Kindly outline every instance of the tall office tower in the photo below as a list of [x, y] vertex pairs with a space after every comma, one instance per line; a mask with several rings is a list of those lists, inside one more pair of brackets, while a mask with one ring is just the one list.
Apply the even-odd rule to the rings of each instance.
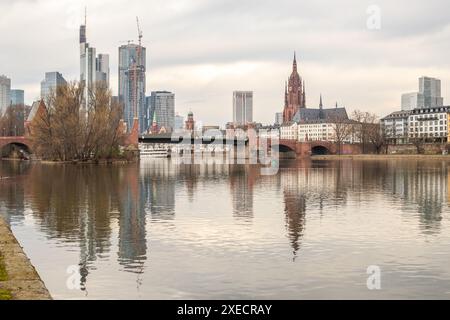
[[87, 23], [85, 17], [85, 24], [80, 26], [79, 34], [80, 50], [80, 81], [84, 86], [84, 106], [86, 109], [89, 104], [89, 90], [93, 89], [95, 85], [98, 81], [109, 86], [109, 55], [105, 54], [101, 54], [97, 57], [95, 48], [90, 46], [87, 40]]
[[275, 125], [281, 125], [283, 122], [283, 114], [282, 112], [278, 112], [276, 113], [275, 114]]
[[233, 91], [233, 123], [236, 125], [244, 125], [253, 122], [253, 91]]
[[107, 88], [109, 88], [109, 79], [110, 75], [109, 60], [109, 55], [107, 54], [99, 54], [96, 59], [96, 80], [97, 82], [101, 82]]
[[424, 107], [429, 108], [439, 107], [443, 106], [443, 99], [441, 96], [441, 82], [439, 79], [428, 77], [420, 77], [419, 80], [419, 91], [424, 97]]
[[96, 49], [90, 47], [87, 41], [87, 31], [86, 20], [85, 24], [80, 26], [80, 81], [83, 86], [84, 84], [84, 108], [86, 109], [89, 103], [89, 91], [93, 86], [95, 82], [96, 72]]
[[407, 111], [419, 108], [424, 108], [425, 104], [425, 100], [424, 95], [420, 93], [414, 92], [415, 93], [410, 93], [402, 94], [401, 99], [401, 110], [403, 111]]
[[10, 79], [3, 75], [0, 75], [0, 116], [2, 116], [10, 105], [11, 101], [11, 79]]
[[183, 129], [184, 125], [184, 117], [177, 114], [175, 115], [174, 124], [174, 130], [178, 130]]
[[153, 91], [151, 93], [150, 100], [149, 119], [156, 119], [159, 128], [164, 127], [168, 131], [172, 131], [175, 126], [175, 94], [167, 91]]
[[45, 74], [45, 78], [41, 83], [41, 98], [45, 101], [48, 96], [52, 91], [56, 93], [57, 87], [61, 85], [65, 85], [67, 82], [59, 72], [46, 72]]
[[12, 91], [11, 89], [11, 105], [24, 105], [24, 90], [17, 89], [13, 89]]
[[128, 130], [131, 130], [133, 123], [133, 119], [136, 117], [139, 121], [139, 132], [145, 132], [148, 127], [148, 121], [153, 118], [147, 119], [146, 98], [145, 94], [146, 80], [146, 48], [135, 44], [129, 43], [130, 44], [119, 46], [119, 81], [118, 86], [119, 100], [124, 106], [124, 119], [127, 125]]

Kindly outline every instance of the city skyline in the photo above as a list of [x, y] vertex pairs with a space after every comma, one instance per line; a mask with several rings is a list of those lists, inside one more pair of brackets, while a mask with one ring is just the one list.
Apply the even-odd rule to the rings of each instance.
[[[243, 17], [225, 2], [211, 4], [204, 2], [177, 4], [173, 2], [153, 6], [160, 14], [150, 16], [143, 14], [151, 7], [143, 3], [126, 4], [122, 1], [105, 2], [101, 1], [42, 1], [38, 2], [23, 0], [12, 2], [1, 2], [0, 7], [6, 16], [2, 23], [18, 31], [15, 36], [5, 35], [5, 49], [1, 54], [2, 60], [11, 62], [0, 72], [12, 79], [15, 88], [25, 89], [25, 101], [28, 105], [39, 96], [39, 82], [45, 72], [57, 70], [68, 80], [76, 80], [79, 74], [77, 42], [79, 25], [83, 22], [84, 6], [88, 4], [89, 39], [105, 52], [110, 54], [111, 88], [117, 95], [117, 48], [123, 40], [137, 38], [134, 16], [142, 14], [143, 43], [148, 49], [148, 78], [146, 91], [167, 90], [177, 93], [177, 113], [186, 114], [190, 109], [205, 123], [222, 123], [231, 116], [229, 94], [240, 87], [248, 88], [255, 93], [254, 114], [255, 121], [272, 124], [274, 112], [280, 112], [280, 102], [283, 98], [284, 82], [293, 51], [297, 51], [299, 70], [308, 83], [307, 107], [317, 107], [321, 91], [326, 106], [337, 101], [350, 109], [369, 109], [381, 116], [400, 106], [399, 92], [407, 92], [416, 87], [416, 78], [425, 75], [442, 79], [442, 97], [448, 97], [450, 79], [444, 70], [449, 64], [445, 56], [446, 40], [450, 35], [444, 13], [445, 4], [442, 0], [425, 4], [393, 5], [380, 0], [382, 24], [380, 30], [369, 30], [366, 26], [368, 3], [348, 2], [354, 9], [349, 12], [339, 6], [333, 10], [323, 10], [323, 4], [305, 3], [301, 6], [292, 1], [278, 5], [270, 4], [257, 5], [255, 1], [243, 1], [241, 10], [249, 16], [248, 21], [242, 21], [238, 28], [233, 24]], [[218, 18], [220, 23], [226, 22], [226, 28], [202, 28]], [[37, 12], [26, 21], [15, 18], [27, 10]], [[413, 53], [406, 56], [400, 54], [406, 45]], [[37, 24], [45, 16], [52, 17], [52, 24], [45, 22]], [[53, 54], [35, 48], [45, 48], [51, 46], [54, 50]], [[251, 29], [254, 22], [258, 22], [258, 30]], [[316, 19], [310, 22], [309, 15], [314, 15]], [[221, 44], [217, 46], [217, 37], [221, 37]], [[25, 26], [33, 22], [32, 30]], [[211, 113], [211, 105], [216, 106]]]

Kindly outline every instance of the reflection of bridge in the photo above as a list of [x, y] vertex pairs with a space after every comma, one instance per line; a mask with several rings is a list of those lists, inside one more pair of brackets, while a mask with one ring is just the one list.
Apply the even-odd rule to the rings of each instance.
[[27, 138], [23, 136], [11, 136], [7, 137], [0, 137], [0, 158], [4, 156], [9, 156], [12, 152], [17, 151], [21, 153], [24, 157], [28, 156], [29, 153], [31, 153], [31, 144], [28, 138]]

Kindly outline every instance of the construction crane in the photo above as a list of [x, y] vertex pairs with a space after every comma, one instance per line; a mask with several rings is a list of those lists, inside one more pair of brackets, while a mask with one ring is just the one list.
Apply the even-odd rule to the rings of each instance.
[[141, 46], [141, 40], [143, 36], [142, 30], [141, 30], [139, 22], [139, 18], [137, 16], [136, 19], [138, 32], [139, 46]]
[[140, 78], [142, 72], [143, 72], [141, 63], [142, 49], [142, 44], [141, 42], [143, 34], [141, 29], [140, 26], [138, 17], [136, 17], [137, 26], [138, 34], [138, 38], [137, 55], [133, 68], [134, 73], [133, 86], [133, 107], [134, 119], [138, 119], [138, 110], [139, 98], [138, 85], [137, 83], [138, 77]]

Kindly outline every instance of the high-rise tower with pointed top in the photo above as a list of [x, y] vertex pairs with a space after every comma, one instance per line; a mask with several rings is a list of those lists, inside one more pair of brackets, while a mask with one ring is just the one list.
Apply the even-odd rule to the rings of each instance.
[[97, 56], [95, 48], [89, 45], [87, 41], [87, 11], [85, 11], [84, 24], [80, 26], [79, 36], [80, 48], [80, 81], [84, 86], [84, 108], [87, 109], [89, 105], [89, 90], [92, 90], [97, 82], [108, 89], [109, 85], [109, 54], [100, 54]]
[[285, 88], [285, 103], [283, 113], [283, 122], [287, 123], [291, 121], [300, 108], [306, 108], [305, 97], [305, 86], [304, 82], [300, 76], [297, 69], [297, 65], [296, 54], [294, 53], [293, 67], [292, 72], [288, 80], [287, 84]]

